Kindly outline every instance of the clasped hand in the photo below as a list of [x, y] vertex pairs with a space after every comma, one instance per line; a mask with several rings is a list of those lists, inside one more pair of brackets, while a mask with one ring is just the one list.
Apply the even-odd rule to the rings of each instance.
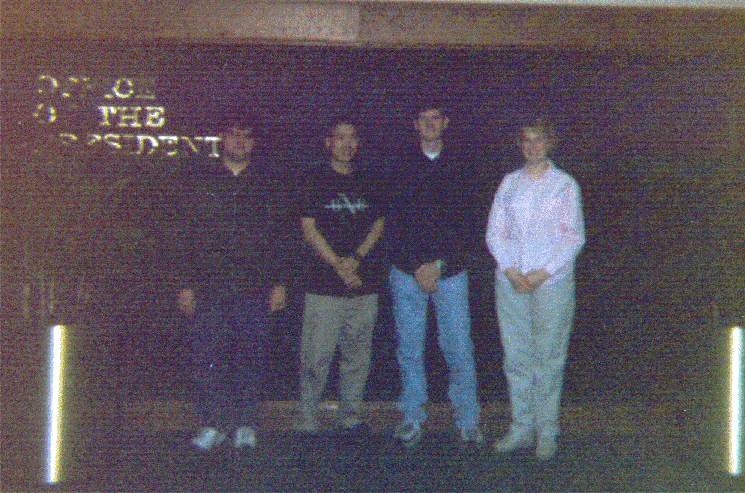
[[436, 261], [423, 264], [415, 271], [415, 278], [422, 290], [429, 294], [436, 292], [438, 288], [437, 281], [440, 279], [441, 273], [440, 269]]
[[348, 288], [355, 289], [362, 286], [362, 279], [358, 273], [358, 269], [360, 264], [358, 260], [352, 257], [341, 257], [337, 263], [333, 266], [336, 272]]
[[505, 274], [516, 291], [523, 294], [532, 292], [545, 282], [550, 275], [545, 269], [532, 270], [525, 274], [523, 274], [515, 268], [510, 268], [505, 271]]
[[196, 299], [195, 294], [193, 290], [188, 288], [184, 288], [178, 292], [176, 302], [178, 307], [181, 312], [187, 315], [191, 316], [194, 314], [196, 307]]

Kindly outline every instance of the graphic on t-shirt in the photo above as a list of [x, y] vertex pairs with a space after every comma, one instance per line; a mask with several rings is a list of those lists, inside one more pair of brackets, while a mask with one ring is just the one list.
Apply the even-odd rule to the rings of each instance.
[[345, 193], [337, 193], [337, 198], [332, 199], [330, 203], [325, 205], [324, 208], [337, 212], [343, 210], [347, 210], [352, 214], [366, 210], [369, 206], [367, 202], [363, 198], [359, 198], [353, 203]]

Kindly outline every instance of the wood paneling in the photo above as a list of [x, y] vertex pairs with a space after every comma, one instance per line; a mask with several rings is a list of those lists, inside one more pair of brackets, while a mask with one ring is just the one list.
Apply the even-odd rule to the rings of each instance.
[[658, 49], [676, 51], [730, 51], [736, 53], [745, 45], [745, 9], [556, 6], [552, 5], [467, 4], [395, 2], [227, 2], [218, 0], [164, 1], [159, 2], [110, 0], [105, 2], [19, 0], [2, 2], [3, 37], [114, 39], [144, 42], [163, 39], [181, 42], [217, 42], [236, 43], [339, 44], [357, 46], [466, 46], [571, 47], [589, 49]]

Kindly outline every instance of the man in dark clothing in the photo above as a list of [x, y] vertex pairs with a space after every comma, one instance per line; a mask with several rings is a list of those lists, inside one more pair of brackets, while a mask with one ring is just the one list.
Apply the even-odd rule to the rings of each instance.
[[252, 158], [256, 140], [251, 123], [233, 120], [224, 123], [221, 134], [223, 153], [220, 161], [202, 162], [190, 170], [192, 175], [183, 193], [186, 203], [181, 212], [185, 217], [181, 227], [179, 267], [182, 277], [177, 302], [179, 309], [190, 317], [196, 403], [203, 427], [191, 442], [199, 449], [210, 450], [227, 437], [227, 432], [233, 431], [232, 440], [234, 447], [256, 447], [255, 431], [250, 422], [266, 368], [264, 357], [269, 313], [284, 308], [286, 300], [284, 281], [285, 252], [281, 217], [284, 212], [276, 182], [270, 178], [271, 170]]
[[302, 205], [301, 222], [304, 240], [310, 248], [304, 258], [306, 285], [301, 352], [301, 410], [297, 430], [314, 433], [318, 430], [317, 413], [320, 397], [325, 387], [331, 361], [338, 345], [340, 349], [340, 425], [345, 432], [357, 434], [365, 429], [360, 413], [360, 407], [370, 366], [372, 335], [377, 315], [379, 291], [383, 272], [379, 250], [376, 246], [382, 234], [384, 225], [382, 209], [369, 181], [355, 163], [359, 143], [355, 126], [346, 120], [339, 120], [331, 128], [325, 143], [330, 153], [330, 161], [319, 165]]
[[421, 426], [427, 417], [423, 407], [427, 399], [424, 353], [428, 303], [432, 298], [437, 316], [438, 341], [449, 369], [449, 397], [454, 407], [456, 423], [462, 443], [482, 444], [484, 439], [479, 427], [480, 406], [478, 402], [473, 345], [470, 334], [471, 322], [468, 300], [468, 276], [465, 263], [469, 243], [463, 213], [468, 207], [467, 178], [469, 164], [443, 144], [443, 133], [450, 122], [438, 104], [421, 105], [414, 121], [419, 137], [418, 147], [402, 159], [400, 177], [389, 214], [388, 241], [391, 262], [390, 283], [398, 340], [397, 356], [402, 376], [402, 390], [398, 404], [403, 418], [395, 433], [396, 438], [406, 447], [414, 446], [422, 436]]

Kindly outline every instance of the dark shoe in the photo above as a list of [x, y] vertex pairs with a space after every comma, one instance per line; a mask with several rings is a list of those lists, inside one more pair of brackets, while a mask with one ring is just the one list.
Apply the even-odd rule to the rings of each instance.
[[341, 436], [345, 439], [355, 440], [364, 438], [369, 437], [372, 433], [371, 427], [365, 423], [359, 423], [355, 425], [347, 428], [341, 428]]
[[293, 431], [306, 434], [313, 435], [317, 435], [319, 432], [319, 427], [317, 421], [314, 419], [306, 419], [300, 418], [293, 426]]

